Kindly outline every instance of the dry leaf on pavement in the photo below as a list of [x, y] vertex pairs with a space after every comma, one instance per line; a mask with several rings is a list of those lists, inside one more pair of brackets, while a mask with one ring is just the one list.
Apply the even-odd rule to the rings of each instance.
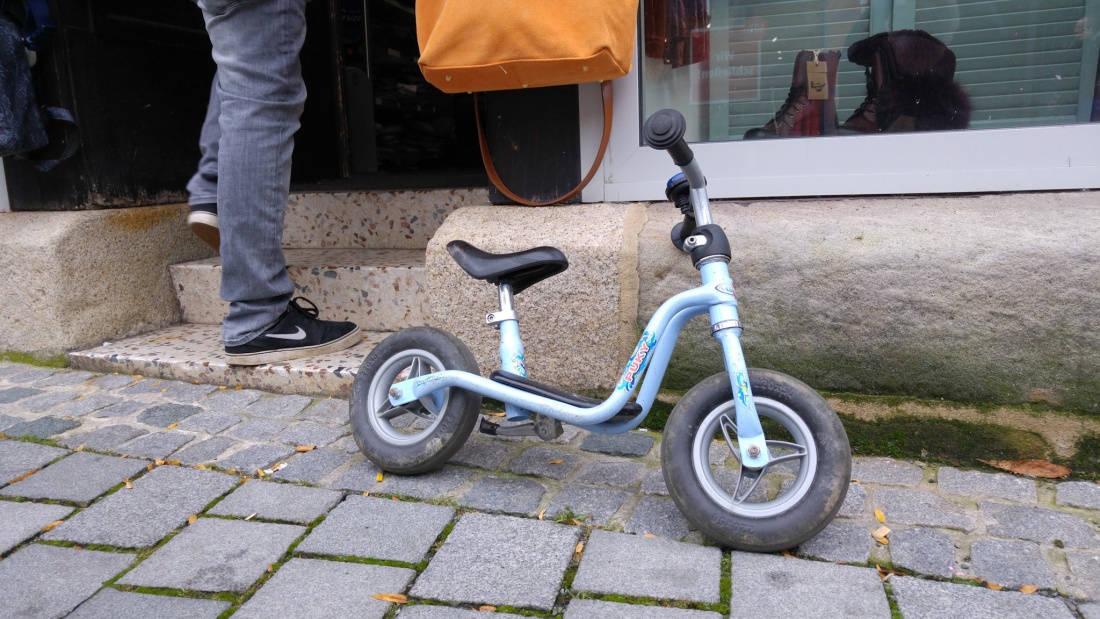
[[1032, 594], [1038, 591], [1039, 587], [1034, 585], [1025, 585], [1020, 587], [1020, 592], [1027, 594]]
[[886, 523], [886, 518], [884, 512], [880, 509], [876, 509], [874, 512], [875, 518], [881, 523]]
[[1043, 460], [1034, 459], [1016, 460], [982, 460], [978, 461], [993, 467], [1016, 474], [1034, 477], [1055, 479], [1067, 477], [1071, 472], [1069, 468]]
[[312, 451], [316, 447], [313, 445], [302, 445], [296, 447], [296, 452], [301, 453]]
[[392, 594], [374, 594], [372, 597], [383, 601], [400, 604], [407, 603], [407, 596], [403, 594], [396, 593]]

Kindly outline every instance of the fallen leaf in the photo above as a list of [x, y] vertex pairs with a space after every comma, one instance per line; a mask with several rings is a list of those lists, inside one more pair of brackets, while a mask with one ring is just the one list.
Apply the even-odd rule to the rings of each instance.
[[377, 482], [381, 482], [383, 479], [383, 474], [384, 473], [380, 472], [376, 475], [376, 480]]
[[881, 537], [885, 538], [891, 533], [891, 529], [885, 526], [883, 526], [871, 532], [872, 536], [877, 537]]
[[187, 521], [189, 525], [194, 524], [196, 521], [198, 517], [196, 514], [191, 514], [193, 515], [189, 516]]
[[254, 513], [251, 514], [244, 519], [245, 521], [249, 521], [258, 514], [254, 512]]
[[880, 509], [876, 509], [874, 512], [875, 518], [881, 523], [886, 523], [886, 518], [884, 512]]
[[364, 497], [370, 497], [369, 492], [366, 491], [362, 493], [363, 498]]
[[246, 477], [241, 477], [240, 480], [239, 484], [242, 485], [249, 481], [249, 478], [245, 476]]
[[489, 612], [496, 612], [497, 608], [495, 606], [487, 605], [483, 605], [477, 608], [478, 611]]
[[155, 468], [155, 464], [153, 463], [149, 463], [146, 468], [148, 472], [154, 469]]
[[374, 594], [372, 597], [383, 601], [400, 604], [404, 604], [408, 601], [406, 595], [397, 593], [391, 594], [384, 594]]
[[200, 464], [197, 464], [193, 466], [194, 469], [201, 470], [206, 470], [206, 468], [204, 465]]
[[577, 519], [575, 518], [570, 520], [571, 523], [576, 526], [581, 526], [582, 523]]
[[649, 533], [645, 533], [644, 536], [644, 537], [649, 538], [655, 538], [657, 537], [653, 534]]
[[218, 386], [219, 391], [220, 390], [224, 390], [228, 388], [227, 386]]
[[124, 480], [125, 484], [125, 487], [128, 489], [132, 489], [132, 484], [128, 477]]
[[784, 557], [791, 558], [795, 558], [795, 556], [787, 550], [783, 550], [781, 553]]
[[265, 474], [264, 470], [260, 469], [257, 469], [257, 473], [260, 478], [261, 476], [261, 478], [265, 476]]
[[548, 464], [554, 465], [563, 463], [565, 459], [554, 459], [556, 460], [549, 461]]
[[244, 386], [238, 385], [235, 388], [235, 390], [242, 390]]
[[76, 452], [80, 452], [83, 451], [84, 447], [84, 444], [80, 444], [74, 451]]
[[40, 532], [47, 532], [58, 526], [64, 522], [59, 520], [51, 523], [42, 528]]
[[1025, 585], [1020, 587], [1019, 591], [1025, 594], [1032, 594], [1038, 591], [1039, 587], [1034, 585]]
[[8, 482], [8, 485], [13, 484], [27, 478], [42, 469], [34, 469]]
[[538, 520], [543, 520], [546, 509], [543, 509], [538, 515]]
[[179, 426], [179, 422], [173, 422], [173, 423], [167, 426], [166, 427], [167, 431], [175, 428]]
[[1001, 590], [1004, 588], [1002, 586], [991, 582], [986, 582], [985, 584], [989, 589], [997, 591]]
[[1069, 468], [1043, 460], [1034, 459], [1016, 460], [982, 460], [978, 461], [993, 467], [1016, 474], [1034, 477], [1055, 479], [1067, 477], [1071, 472]]
[[492, 412], [487, 414], [494, 417], [502, 417], [506, 416], [506, 412]]
[[273, 572], [274, 566], [274, 564], [269, 564], [269, 565], [266, 571], [269, 573]]
[[159, 458], [154, 460], [155, 465], [157, 466], [161, 466], [165, 464], [167, 462], [164, 460]]
[[398, 497], [394, 496], [390, 498], [392, 499], [390, 500], [395, 501], [400, 501], [400, 499]]
[[230, 468], [232, 469], [226, 469], [226, 473], [231, 475], [235, 475], [239, 472], [235, 469]]
[[885, 545], [889, 545], [889, 541], [888, 538], [883, 537], [879, 537], [873, 536], [873, 539], [878, 543], [885, 546]]
[[172, 466], [180, 466], [182, 461], [178, 460], [171, 460], [167, 462], [169, 463], [168, 464]]
[[575, 554], [579, 554], [583, 551], [584, 547], [584, 543], [583, 542], [579, 542], [576, 547], [575, 550]]
[[296, 452], [301, 453], [312, 451], [316, 447], [313, 445], [304, 445], [296, 447]]
[[856, 478], [852, 478], [851, 481], [851, 483], [857, 484], [861, 484], [861, 482], [860, 480]]

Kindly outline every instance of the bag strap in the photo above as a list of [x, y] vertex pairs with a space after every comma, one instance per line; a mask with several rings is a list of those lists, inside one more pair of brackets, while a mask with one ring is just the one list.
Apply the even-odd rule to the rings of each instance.
[[546, 202], [537, 202], [528, 200], [517, 195], [509, 190], [499, 176], [493, 164], [480, 114], [480, 107], [476, 100], [477, 96], [475, 92], [475, 113], [481, 154], [484, 165], [490, 180], [497, 189], [504, 195], [517, 203], [529, 206], [548, 206], [565, 201], [577, 195], [593, 178], [601, 163], [610, 139], [613, 116], [613, 97], [611, 81], [604, 81], [600, 83], [603, 102], [604, 127], [600, 145], [594, 161], [590, 169], [579, 185], [564, 195]]

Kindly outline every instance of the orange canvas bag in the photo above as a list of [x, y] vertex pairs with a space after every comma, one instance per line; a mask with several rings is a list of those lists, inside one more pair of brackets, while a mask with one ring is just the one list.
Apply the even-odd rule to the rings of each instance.
[[558, 203], [577, 195], [596, 173], [610, 137], [613, 102], [609, 80], [626, 75], [631, 70], [637, 27], [638, 0], [598, 0], [591, 2], [572, 0], [417, 0], [415, 11], [420, 56], [418, 63], [427, 81], [446, 93], [478, 92], [577, 84], [600, 81], [604, 102], [604, 130], [596, 161], [579, 186], [565, 195], [547, 202], [533, 202], [516, 195], [505, 187], [492, 164], [479, 114], [478, 124], [483, 162], [491, 180], [504, 195], [522, 204], [537, 206]]

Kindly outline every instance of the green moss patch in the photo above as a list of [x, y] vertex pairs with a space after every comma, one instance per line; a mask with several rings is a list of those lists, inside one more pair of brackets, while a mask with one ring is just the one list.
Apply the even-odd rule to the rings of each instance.
[[1065, 465], [1071, 468], [1075, 477], [1088, 478], [1100, 481], [1100, 434], [1090, 434], [1081, 437], [1076, 444], [1076, 453]]
[[0, 361], [25, 364], [49, 368], [66, 368], [70, 365], [66, 356], [62, 355], [56, 355], [52, 356], [44, 355], [38, 355], [14, 351], [0, 351]]

